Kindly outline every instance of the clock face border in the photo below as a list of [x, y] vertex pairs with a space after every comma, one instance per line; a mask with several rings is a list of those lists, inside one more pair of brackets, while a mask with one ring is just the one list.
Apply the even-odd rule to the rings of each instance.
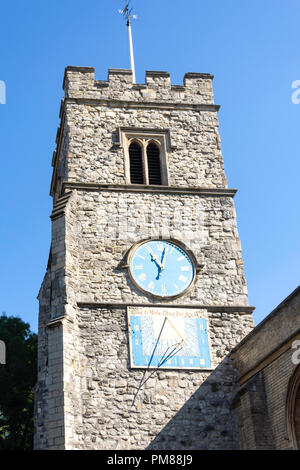
[[[171, 238], [157, 237], [150, 238], [141, 240], [133, 245], [130, 249], [127, 255], [127, 261], [124, 267], [128, 268], [128, 274], [131, 281], [137, 290], [154, 299], [162, 300], [167, 301], [176, 299], [183, 296], [191, 290], [195, 282], [196, 276], [197, 273], [202, 266], [199, 266], [195, 257], [193, 253], [181, 242], [177, 240]], [[184, 290], [177, 294], [170, 296], [162, 296], [154, 294], [148, 291], [138, 284], [135, 280], [132, 274], [131, 269], [131, 263], [133, 256], [138, 248], [144, 244], [148, 242], [165, 242], [170, 243], [176, 246], [185, 252], [185, 253], [189, 258], [193, 266], [193, 277], [190, 283]]]

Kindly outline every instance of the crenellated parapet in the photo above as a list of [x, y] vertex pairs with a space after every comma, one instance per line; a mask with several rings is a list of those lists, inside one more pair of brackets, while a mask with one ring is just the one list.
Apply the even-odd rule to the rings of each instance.
[[65, 69], [63, 88], [65, 92], [65, 97], [69, 98], [104, 99], [129, 101], [140, 102], [164, 102], [213, 105], [214, 101], [212, 84], [213, 76], [205, 73], [187, 73], [184, 77], [183, 85], [172, 85], [169, 73], [164, 71], [146, 71], [145, 84], [133, 84], [132, 70], [120, 69], [108, 69], [108, 81], [103, 81], [95, 80], [95, 69], [91, 67], [78, 67], [70, 66]]
[[63, 182], [68, 181], [84, 181], [95, 184], [128, 184], [128, 160], [126, 143], [130, 132], [140, 136], [142, 131], [149, 134], [172, 140], [172, 144], [164, 148], [166, 162], [164, 166], [164, 182], [171, 186], [222, 188], [227, 187], [221, 152], [217, 113], [220, 107], [214, 104], [213, 90], [212, 86], [213, 76], [205, 73], [185, 73], [182, 85], [172, 85], [169, 72], [163, 71], [147, 71], [144, 84], [133, 83], [132, 71], [125, 69], [108, 69], [108, 80], [95, 80], [95, 69], [91, 67], [68, 66], [65, 70], [63, 85], [65, 95], [61, 103], [60, 114], [61, 122], [57, 132], [56, 142], [57, 146], [52, 159], [53, 172], [50, 193], [53, 197], [54, 206], [63, 192]]

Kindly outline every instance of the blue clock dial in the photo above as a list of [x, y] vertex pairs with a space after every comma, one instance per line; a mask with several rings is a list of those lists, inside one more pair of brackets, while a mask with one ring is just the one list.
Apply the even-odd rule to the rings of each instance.
[[140, 289], [158, 297], [173, 297], [182, 294], [191, 284], [194, 278], [194, 266], [190, 258], [184, 250], [177, 245], [171, 242], [162, 240], [153, 240], [143, 243], [136, 248], [132, 255], [130, 263], [130, 271], [132, 278]]

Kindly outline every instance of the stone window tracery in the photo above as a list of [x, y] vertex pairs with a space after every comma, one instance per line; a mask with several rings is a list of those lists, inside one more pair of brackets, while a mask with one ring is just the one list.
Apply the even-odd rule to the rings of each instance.
[[167, 147], [167, 140], [166, 131], [149, 132], [140, 130], [134, 131], [121, 132], [121, 140], [123, 145], [125, 157], [125, 174], [126, 184], [161, 185], [168, 185]]
[[162, 170], [162, 154], [161, 143], [157, 140], [142, 138], [133, 138], [128, 140], [128, 149], [130, 173], [130, 183], [133, 184], [156, 185], [163, 185]]

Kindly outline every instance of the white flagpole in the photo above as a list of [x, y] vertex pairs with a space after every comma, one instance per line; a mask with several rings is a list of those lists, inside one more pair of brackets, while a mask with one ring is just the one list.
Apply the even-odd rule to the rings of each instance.
[[130, 61], [133, 78], [133, 82], [134, 84], [136, 83], [135, 68], [134, 57], [133, 48], [132, 35], [130, 19], [128, 18], [127, 26], [128, 26], [129, 47], [130, 51]]

